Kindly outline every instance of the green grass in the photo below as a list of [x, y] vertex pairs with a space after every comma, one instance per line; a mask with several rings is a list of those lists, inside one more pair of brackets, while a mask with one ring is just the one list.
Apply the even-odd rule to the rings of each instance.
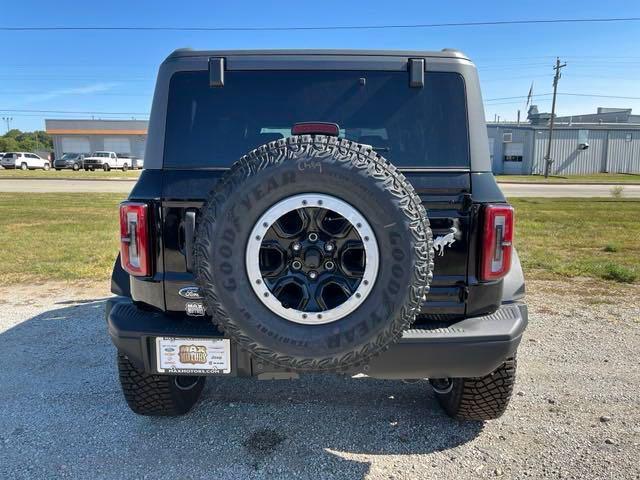
[[[0, 263], [0, 284], [52, 280], [108, 280], [118, 248], [118, 203], [123, 199], [121, 194], [0, 193], [0, 244], [2, 248], [2, 259]], [[531, 198], [511, 200], [516, 209], [516, 244], [527, 278], [550, 278], [591, 277], [615, 282], [638, 283], [640, 277], [640, 201], [608, 199], [548, 199]]]
[[0, 193], [0, 244], [2, 248], [2, 258], [0, 262], [0, 283], [54, 280], [101, 280], [109, 277], [118, 248], [118, 204], [123, 198], [123, 194], [90, 194], [78, 193], [60, 194]]
[[580, 184], [585, 183], [636, 184], [640, 184], [640, 174], [611, 174], [604, 173], [600, 174], [582, 175], [550, 176], [547, 180], [541, 175], [497, 175], [496, 178], [498, 182], [506, 183], [511, 182], [538, 183], [571, 183]]
[[634, 200], [599, 199], [544, 199], [510, 199], [516, 210], [516, 245], [526, 276], [538, 278], [551, 278], [584, 276], [629, 283], [637, 282], [640, 276], [640, 201]]
[[21, 178], [36, 179], [40, 178], [45, 179], [56, 179], [67, 180], [71, 179], [75, 180], [80, 179], [100, 180], [113, 179], [126, 179], [133, 180], [137, 179], [140, 174], [141, 170], [129, 170], [125, 172], [121, 170], [111, 170], [107, 172], [101, 170], [93, 171], [86, 171], [82, 170], [78, 171], [66, 170], [57, 171], [51, 168], [49, 171], [39, 170], [30, 170], [24, 171], [17, 169], [0, 169], [0, 179], [14, 178], [18, 179]]

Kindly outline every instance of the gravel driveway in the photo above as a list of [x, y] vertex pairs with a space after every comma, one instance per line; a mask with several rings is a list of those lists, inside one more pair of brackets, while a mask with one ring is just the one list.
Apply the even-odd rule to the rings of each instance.
[[460, 423], [443, 416], [428, 385], [315, 376], [292, 382], [261, 382], [250, 380], [208, 381], [203, 400], [191, 414], [180, 418], [155, 419], [135, 416], [126, 408], [117, 382], [113, 348], [106, 334], [103, 316], [105, 290], [98, 286], [48, 284], [0, 291], [0, 478], [215, 478], [325, 478], [527, 478], [640, 478], [640, 286], [593, 287], [589, 282], [530, 282], [531, 324], [520, 350], [519, 379], [511, 406], [500, 420], [484, 423]]

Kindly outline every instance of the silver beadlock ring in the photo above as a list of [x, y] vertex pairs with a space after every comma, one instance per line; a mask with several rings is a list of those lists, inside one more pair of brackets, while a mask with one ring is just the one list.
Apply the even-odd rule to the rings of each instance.
[[[308, 193], [293, 196], [280, 201], [268, 209], [256, 222], [250, 234], [246, 249], [245, 259], [247, 275], [254, 292], [259, 300], [270, 310], [281, 317], [296, 323], [308, 325], [317, 325], [330, 323], [345, 317], [357, 309], [366, 299], [374, 287], [379, 267], [379, 252], [376, 237], [373, 230], [363, 215], [351, 205], [344, 201], [330, 195], [315, 193]], [[317, 206], [335, 212], [345, 218], [356, 230], [363, 241], [365, 256], [365, 268], [360, 282], [354, 293], [341, 304], [331, 309], [317, 312], [308, 312], [286, 307], [270, 292], [263, 278], [259, 263], [262, 240], [269, 229], [279, 218], [294, 210]]]

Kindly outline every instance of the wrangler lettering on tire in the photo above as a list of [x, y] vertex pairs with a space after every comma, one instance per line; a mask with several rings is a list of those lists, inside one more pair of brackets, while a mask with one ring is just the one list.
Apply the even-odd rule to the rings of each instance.
[[266, 362], [299, 371], [336, 371], [364, 364], [399, 338], [403, 330], [414, 320], [429, 286], [433, 268], [432, 236], [425, 210], [410, 184], [399, 171], [370, 147], [346, 140], [322, 135], [302, 135], [271, 142], [242, 157], [216, 185], [199, 215], [194, 252], [197, 281], [214, 322], [242, 347]]

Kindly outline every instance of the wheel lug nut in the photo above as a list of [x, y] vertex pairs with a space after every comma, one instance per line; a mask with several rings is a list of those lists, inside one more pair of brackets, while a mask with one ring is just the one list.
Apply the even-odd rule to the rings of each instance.
[[300, 251], [301, 249], [301, 244], [299, 242], [295, 242], [294, 244], [293, 242], [292, 249], [295, 251]]
[[325, 264], [325, 268], [328, 270], [333, 270], [335, 268], [335, 264], [331, 261], [327, 261]]
[[308, 275], [311, 280], [315, 280], [317, 278], [318, 274], [316, 271], [310, 271], [308, 274]]
[[312, 242], [316, 242], [318, 239], [318, 237], [317, 233], [310, 233], [308, 239]]
[[296, 260], [292, 262], [292, 268], [296, 270], [299, 270], [302, 266], [301, 262], [297, 260]]
[[334, 249], [335, 248], [333, 244], [331, 243], [326, 243], [324, 249], [328, 252], [332, 252]]

